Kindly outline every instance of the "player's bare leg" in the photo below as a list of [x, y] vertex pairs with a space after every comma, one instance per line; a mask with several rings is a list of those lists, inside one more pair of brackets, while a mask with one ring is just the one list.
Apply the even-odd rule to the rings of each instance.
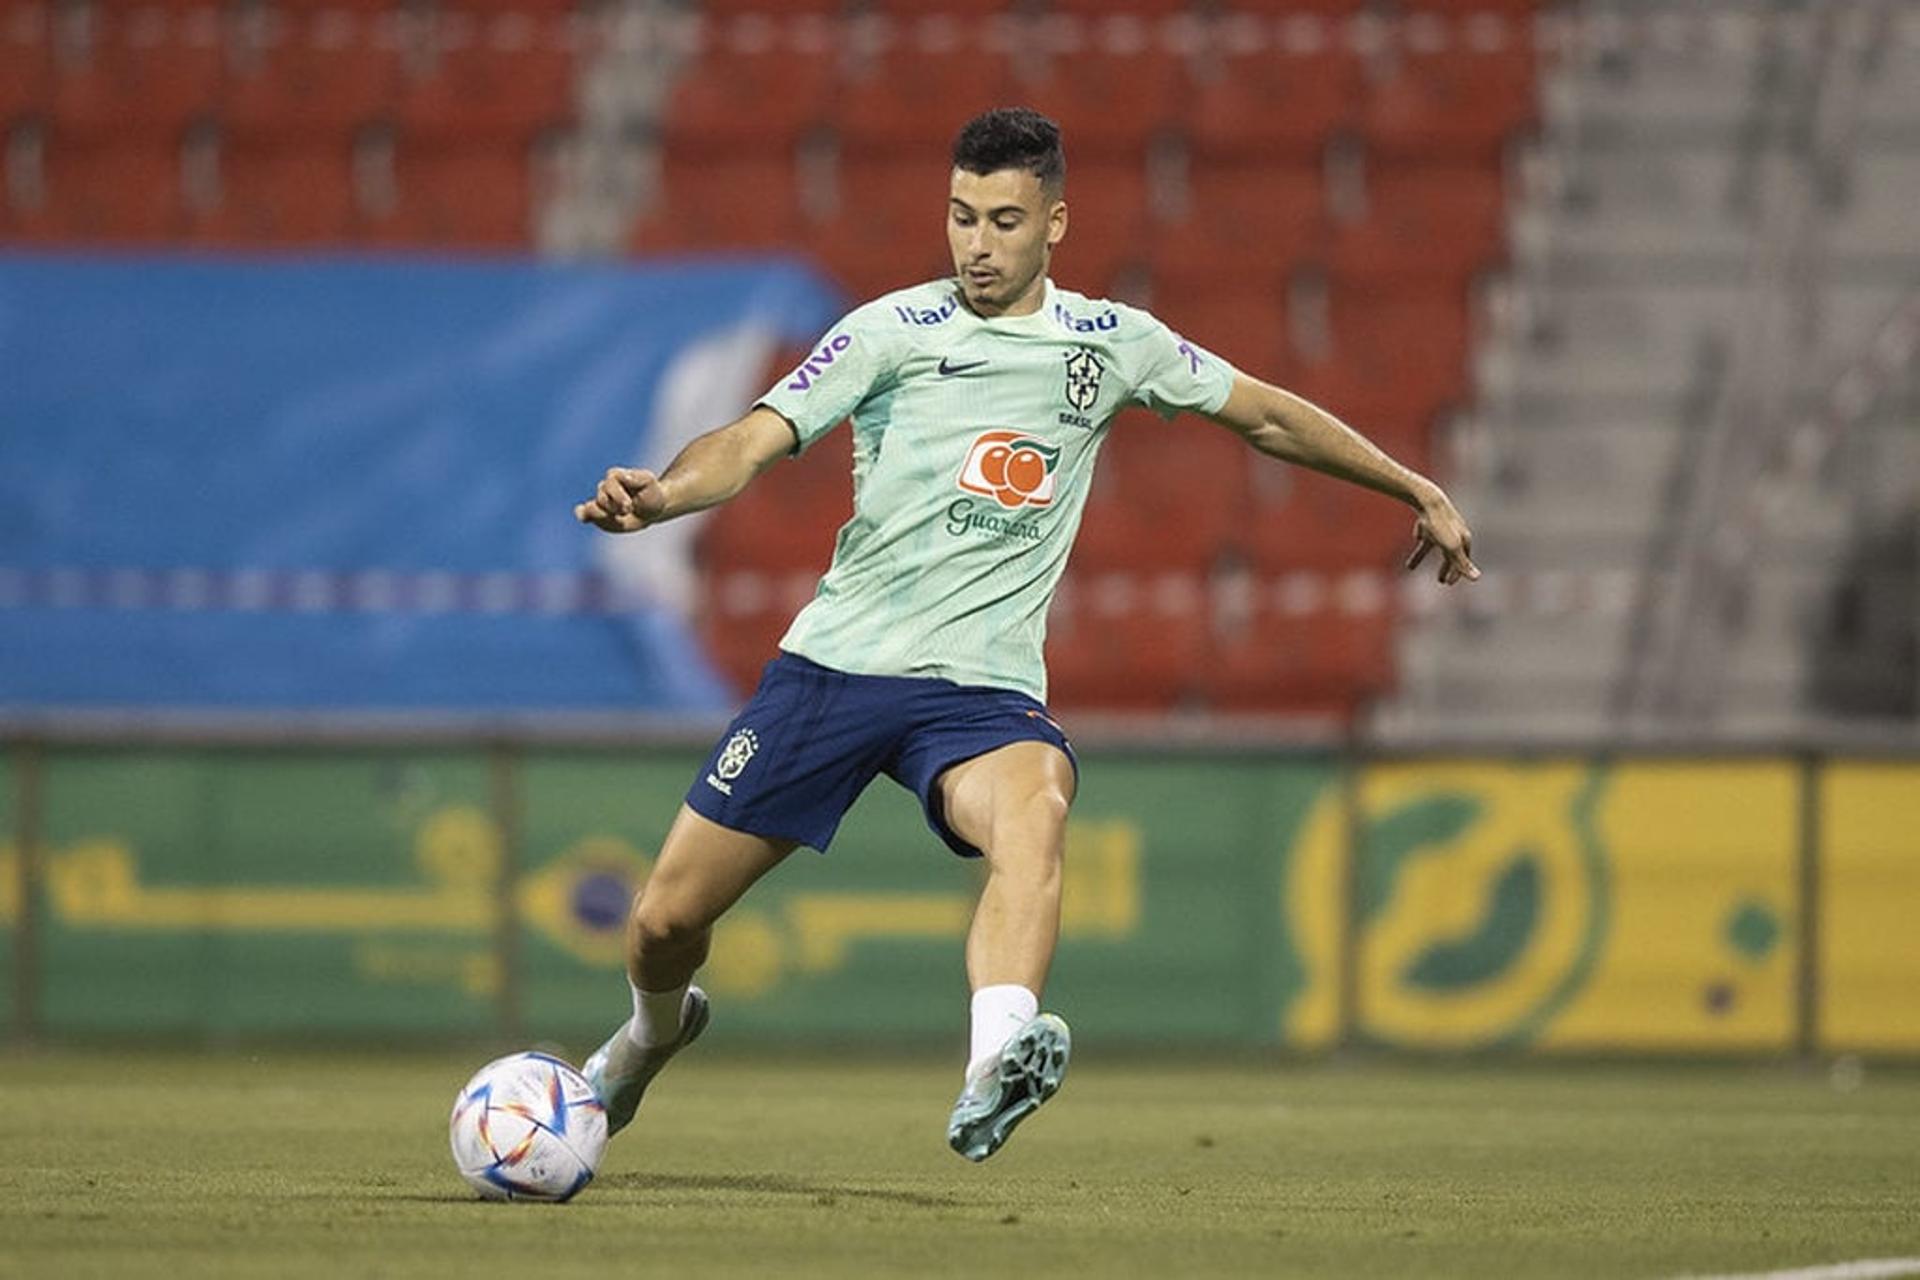
[[942, 811], [950, 828], [985, 854], [988, 874], [967, 940], [967, 964], [973, 992], [972, 1047], [965, 1085], [949, 1122], [949, 1144], [967, 1159], [983, 1160], [999, 1148], [1013, 1128], [1059, 1088], [1069, 1056], [1070, 1038], [1065, 1022], [1037, 1008], [1058, 939], [1067, 816], [1075, 788], [1072, 766], [1063, 752], [1047, 743], [1021, 741], [954, 766], [938, 780]]
[[707, 998], [690, 980], [709, 954], [713, 925], [757, 880], [786, 857], [796, 845], [728, 829], [682, 806], [645, 886], [634, 899], [628, 922], [628, 974], [634, 995], [634, 1013], [587, 1062], [583, 1070], [606, 1108], [610, 1134], [629, 1123], [650, 1081], [674, 1054], [699, 1037], [708, 1020]]

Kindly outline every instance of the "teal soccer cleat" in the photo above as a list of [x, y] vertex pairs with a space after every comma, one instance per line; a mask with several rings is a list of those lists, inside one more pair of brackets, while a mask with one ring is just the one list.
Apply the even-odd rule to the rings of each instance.
[[609, 1137], [630, 1123], [648, 1085], [672, 1056], [697, 1039], [709, 1022], [709, 1002], [700, 987], [689, 987], [682, 1006], [680, 1033], [672, 1043], [642, 1050], [628, 1035], [626, 1022], [585, 1062], [582, 1073], [605, 1108]]
[[970, 1078], [955, 1103], [948, 1127], [948, 1143], [955, 1151], [972, 1162], [984, 1161], [1003, 1145], [1014, 1128], [1061, 1088], [1072, 1048], [1068, 1025], [1058, 1016], [1044, 1012], [1025, 1024], [1005, 1045], [997, 1058], [984, 1063]]

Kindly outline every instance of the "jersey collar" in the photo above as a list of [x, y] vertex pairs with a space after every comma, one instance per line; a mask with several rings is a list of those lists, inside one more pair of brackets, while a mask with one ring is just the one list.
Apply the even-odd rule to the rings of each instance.
[[[1040, 307], [1032, 313], [1016, 316], [974, 317], [977, 323], [995, 332], [1041, 335], [1052, 333], [1056, 325], [1054, 314], [1057, 302], [1057, 292], [1053, 282], [1049, 276], [1044, 282], [1043, 297]], [[960, 288], [956, 280], [955, 289]]]

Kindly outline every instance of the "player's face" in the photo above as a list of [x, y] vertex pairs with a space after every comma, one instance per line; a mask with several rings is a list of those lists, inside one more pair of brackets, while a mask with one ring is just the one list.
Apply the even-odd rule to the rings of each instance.
[[952, 172], [947, 230], [958, 279], [969, 308], [983, 314], [1031, 311], [1039, 306], [1050, 250], [1065, 234], [1067, 218], [1065, 202], [1048, 196], [1037, 176], [1024, 170], [1001, 170], [983, 175], [956, 168]]

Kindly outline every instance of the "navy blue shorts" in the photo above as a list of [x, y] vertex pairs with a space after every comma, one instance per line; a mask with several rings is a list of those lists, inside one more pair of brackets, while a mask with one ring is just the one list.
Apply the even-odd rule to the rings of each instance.
[[863, 675], [841, 672], [784, 651], [765, 666], [755, 695], [728, 728], [695, 779], [685, 800], [696, 812], [728, 828], [826, 850], [845, 813], [876, 776], [883, 772], [918, 795], [929, 827], [956, 853], [977, 858], [981, 853], [946, 826], [934, 785], [944, 769], [1009, 743], [1031, 740], [1055, 744], [1079, 770], [1066, 736], [1038, 701], [1016, 691], [964, 686], [944, 679]]

